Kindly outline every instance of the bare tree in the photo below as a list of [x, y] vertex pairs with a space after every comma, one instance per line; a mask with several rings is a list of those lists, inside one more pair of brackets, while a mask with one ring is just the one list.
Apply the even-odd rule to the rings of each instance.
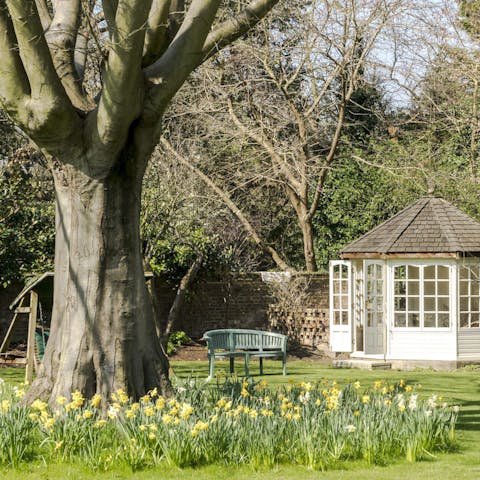
[[223, 9], [221, 0], [108, 0], [83, 2], [79, 0], [0, 0], [0, 105], [47, 157], [54, 178], [56, 194], [56, 230], [55, 283], [52, 330], [41, 371], [29, 391], [28, 399], [43, 397], [51, 399], [79, 390], [88, 396], [98, 393], [107, 399], [115, 389], [123, 388], [130, 397], [137, 398], [154, 387], [169, 392], [168, 363], [156, 336], [151, 304], [144, 281], [139, 231], [139, 216], [142, 180], [147, 162], [162, 129], [162, 117], [172, 98], [195, 68], [253, 27], [276, 4], [278, 0], [256, 0], [238, 3], [237, 8]]
[[[402, 1], [315, 0], [308, 2], [291, 2], [283, 7], [289, 13], [270, 18], [269, 23], [260, 33], [252, 35], [238, 48], [233, 47], [216, 59], [216, 69], [205, 71], [203, 81], [198, 79], [192, 87], [197, 91], [205, 90], [203, 95], [194, 95], [198, 101], [193, 109], [190, 102], [184, 102], [184, 109], [199, 118], [195, 130], [202, 133], [186, 140], [184, 134], [173, 127], [170, 138], [173, 145], [198, 173], [228, 204], [234, 200], [230, 192], [262, 184], [275, 187], [286, 197], [294, 213], [303, 241], [304, 264], [307, 271], [317, 270], [314, 242], [313, 220], [319, 204], [327, 174], [334, 164], [346, 122], [346, 112], [355, 102], [355, 94], [372, 76], [372, 52], [380, 35], [393, 19]], [[291, 269], [287, 260], [256, 231], [252, 230], [243, 205], [229, 206], [258, 245], [271, 256], [281, 269]], [[223, 165], [223, 183], [212, 181], [211, 176], [219, 177], [219, 164]], [[208, 171], [212, 155], [215, 155], [215, 171]], [[238, 147], [233, 153], [227, 151], [233, 143]], [[375, 113], [364, 110], [359, 116]], [[224, 193], [218, 192], [221, 184]]]

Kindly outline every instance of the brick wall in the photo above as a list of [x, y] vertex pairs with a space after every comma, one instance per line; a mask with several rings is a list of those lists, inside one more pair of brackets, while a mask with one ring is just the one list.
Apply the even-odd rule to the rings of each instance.
[[[182, 312], [180, 319], [174, 330], [183, 330], [193, 338], [200, 338], [205, 331], [218, 328], [242, 328], [265, 329], [284, 332], [301, 344], [319, 347], [328, 343], [328, 275], [304, 275], [308, 280], [308, 297], [299, 305], [290, 305], [284, 300], [278, 305], [269, 285], [262, 280], [261, 274], [251, 273], [231, 276], [223, 281], [201, 281], [195, 285]], [[156, 278], [154, 286], [157, 296], [160, 323], [164, 325], [176, 291]]]

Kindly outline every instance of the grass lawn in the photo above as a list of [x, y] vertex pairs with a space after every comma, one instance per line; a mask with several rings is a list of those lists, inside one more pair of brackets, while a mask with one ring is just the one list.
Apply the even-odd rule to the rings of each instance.
[[[410, 372], [390, 371], [366, 371], [351, 369], [334, 369], [315, 362], [295, 361], [287, 363], [288, 377], [282, 377], [280, 362], [265, 362], [265, 378], [272, 387], [292, 380], [297, 381], [337, 380], [341, 384], [356, 381], [370, 385], [376, 380], [387, 379], [390, 383], [405, 379], [409, 384], [421, 384], [420, 394], [427, 396], [435, 392], [445, 400], [461, 406], [459, 421], [457, 426], [458, 452], [437, 455], [426, 462], [408, 463], [402, 460], [384, 467], [372, 467], [356, 462], [339, 471], [315, 472], [298, 466], [281, 466], [273, 470], [256, 471], [249, 467], [238, 467], [212, 466], [182, 470], [166, 468], [155, 468], [133, 473], [125, 469], [112, 469], [105, 473], [91, 472], [78, 465], [45, 465], [41, 462], [30, 464], [19, 470], [0, 468], [0, 478], [11, 480], [33, 480], [134, 479], [151, 480], [160, 478], [165, 479], [212, 479], [247, 480], [254, 479], [276, 480], [300, 478], [304, 480], [321, 478], [327, 480], [339, 479], [372, 480], [380, 479], [441, 480], [480, 479], [480, 369], [467, 368], [452, 372], [436, 372], [428, 370], [418, 370]], [[188, 362], [172, 361], [173, 374], [180, 379], [195, 376], [206, 378], [207, 362]], [[23, 381], [23, 370], [11, 369], [0, 369], [0, 377], [13, 384]], [[228, 370], [227, 364], [217, 363], [215, 371]], [[238, 364], [238, 374], [242, 374], [244, 370]], [[256, 375], [255, 365], [252, 365], [251, 374]]]

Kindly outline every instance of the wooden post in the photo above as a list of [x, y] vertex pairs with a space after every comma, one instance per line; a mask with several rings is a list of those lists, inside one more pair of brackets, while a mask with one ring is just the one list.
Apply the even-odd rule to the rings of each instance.
[[28, 329], [27, 348], [27, 362], [26, 366], [25, 379], [26, 383], [30, 384], [33, 379], [33, 375], [35, 360], [35, 335], [37, 319], [38, 303], [38, 295], [35, 291], [31, 290], [30, 293], [30, 309]]

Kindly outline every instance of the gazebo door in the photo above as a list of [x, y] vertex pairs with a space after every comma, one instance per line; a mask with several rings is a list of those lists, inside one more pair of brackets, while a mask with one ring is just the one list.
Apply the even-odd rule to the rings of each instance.
[[351, 266], [350, 262], [344, 261], [330, 261], [330, 342], [331, 350], [335, 352], [352, 352], [352, 332], [351, 309]]
[[380, 354], [384, 352], [384, 267], [383, 263], [377, 262], [365, 262], [365, 306], [364, 310], [365, 318], [365, 354]]

